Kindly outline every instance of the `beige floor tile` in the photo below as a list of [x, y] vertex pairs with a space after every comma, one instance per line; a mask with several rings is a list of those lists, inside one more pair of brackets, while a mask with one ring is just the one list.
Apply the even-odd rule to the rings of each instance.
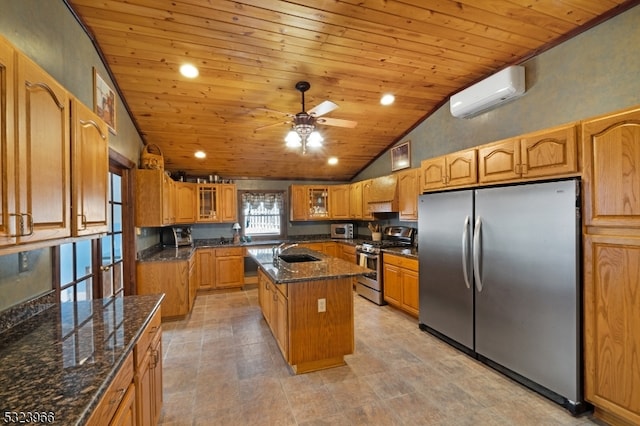
[[190, 318], [163, 323], [164, 402], [160, 424], [165, 425], [303, 425], [307, 426], [334, 425], [393, 425], [484, 426], [539, 425], [586, 426], [599, 424], [590, 415], [574, 418], [564, 409], [419, 329], [417, 319], [388, 306], [379, 306], [354, 295], [355, 329], [355, 353], [344, 357], [347, 365], [295, 376], [286, 363], [260, 311], [256, 288], [244, 291], [199, 294]]

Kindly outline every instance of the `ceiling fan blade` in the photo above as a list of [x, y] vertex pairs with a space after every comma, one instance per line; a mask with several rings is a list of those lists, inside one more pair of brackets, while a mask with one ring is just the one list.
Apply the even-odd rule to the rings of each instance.
[[320, 118], [316, 120], [317, 123], [327, 125], [341, 127], [350, 128], [354, 128], [357, 126], [357, 122], [355, 121], [341, 119], [331, 118]]
[[268, 128], [279, 126], [285, 124], [289, 124], [292, 122], [290, 121], [282, 121], [284, 122], [279, 122], [272, 124], [267, 125], [259, 127], [255, 129], [254, 128], [254, 132], [267, 129]]
[[307, 112], [311, 115], [316, 116], [314, 117], [319, 117], [328, 113], [338, 108], [338, 105], [330, 101], [326, 100], [321, 103], [310, 110]]

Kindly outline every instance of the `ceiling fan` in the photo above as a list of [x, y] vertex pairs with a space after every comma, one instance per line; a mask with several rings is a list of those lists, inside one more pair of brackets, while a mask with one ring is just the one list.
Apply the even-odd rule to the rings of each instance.
[[324, 101], [307, 112], [305, 106], [305, 93], [310, 87], [310, 83], [306, 81], [300, 81], [296, 83], [295, 87], [301, 94], [301, 99], [302, 111], [296, 114], [282, 113], [292, 118], [291, 120], [260, 127], [254, 130], [258, 131], [283, 124], [291, 124], [291, 130], [285, 139], [287, 145], [293, 147], [302, 146], [302, 154], [306, 153], [306, 146], [320, 146], [322, 138], [315, 130], [316, 124], [320, 124], [340, 127], [351, 128], [355, 128], [358, 122], [348, 120], [324, 117], [322, 116], [338, 108], [338, 105], [328, 100]]

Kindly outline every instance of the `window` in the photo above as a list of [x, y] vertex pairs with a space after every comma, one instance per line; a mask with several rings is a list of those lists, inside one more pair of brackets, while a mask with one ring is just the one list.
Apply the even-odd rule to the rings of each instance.
[[285, 217], [284, 192], [280, 191], [241, 191], [240, 194], [242, 227], [243, 235], [254, 238], [267, 237], [271, 238], [278, 237], [285, 237]]
[[99, 297], [123, 296], [123, 221], [122, 184], [122, 177], [116, 173], [110, 172], [109, 177], [110, 188], [108, 210], [109, 208], [109, 228], [106, 236], [102, 237], [100, 241], [101, 254], [100, 269], [102, 272], [102, 295]]

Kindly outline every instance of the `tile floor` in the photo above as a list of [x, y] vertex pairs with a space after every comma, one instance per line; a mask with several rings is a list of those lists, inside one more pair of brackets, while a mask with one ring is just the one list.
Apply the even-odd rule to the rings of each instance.
[[346, 358], [346, 366], [296, 376], [292, 375], [283, 359], [259, 309], [256, 288], [232, 293], [198, 295], [191, 316], [186, 320], [163, 323], [164, 379], [164, 402], [160, 425], [499, 425], [580, 425], [601, 424], [589, 415], [574, 418], [561, 408], [479, 363], [435, 338], [419, 330], [417, 320], [388, 306], [380, 307], [355, 295], [356, 351]]

